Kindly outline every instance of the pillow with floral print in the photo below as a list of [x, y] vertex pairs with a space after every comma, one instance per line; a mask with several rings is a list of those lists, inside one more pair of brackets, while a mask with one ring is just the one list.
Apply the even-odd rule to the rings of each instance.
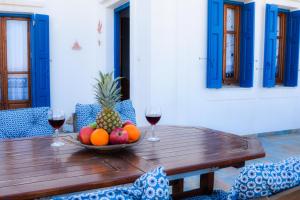
[[227, 200], [235, 200], [240, 199], [242, 200], [259, 198], [260, 197], [271, 196], [275, 194], [297, 186], [300, 184], [300, 159], [291, 158], [282, 162], [269, 164], [256, 164], [245, 167], [240, 174], [239, 178], [236, 180], [235, 184], [230, 191]]
[[145, 174], [135, 181], [133, 185], [129, 187], [119, 187], [102, 190], [90, 191], [82, 192], [74, 194], [70, 194], [61, 196], [52, 197], [51, 200], [170, 200], [169, 187], [169, 182], [162, 166], [158, 168]]

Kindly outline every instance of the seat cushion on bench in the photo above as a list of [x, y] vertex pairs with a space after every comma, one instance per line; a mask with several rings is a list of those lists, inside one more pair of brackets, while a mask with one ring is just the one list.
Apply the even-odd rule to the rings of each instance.
[[224, 191], [220, 190], [215, 190], [212, 195], [206, 195], [198, 196], [184, 199], [187, 200], [227, 200], [228, 193]]
[[94, 199], [101, 200], [158, 200], [156, 199], [163, 200], [170, 200], [169, 187], [169, 183], [165, 172], [163, 166], [145, 174], [135, 181], [134, 185], [127, 187], [120, 187], [103, 190], [99, 190], [79, 193], [75, 194], [72, 194], [61, 196], [52, 197], [51, 200], [96, 200]]
[[228, 199], [236, 200], [239, 199], [251, 199], [263, 197], [270, 196], [300, 185], [300, 159], [295, 158], [291, 158], [282, 162], [269, 164], [256, 164], [245, 167], [240, 174], [239, 178], [236, 181], [229, 193]]
[[185, 199], [188, 200], [240, 200], [257, 199], [264, 200], [271, 199], [278, 200], [289, 199], [289, 195], [291, 196], [300, 195], [299, 189], [292, 190], [291, 188], [295, 188], [296, 186], [300, 186], [300, 158], [291, 158], [281, 162], [277, 163], [261, 164], [255, 164], [244, 167], [239, 176], [236, 180], [234, 185], [228, 193], [221, 191], [214, 191], [213, 195], [207, 196], [201, 196]]
[[[75, 108], [76, 120], [76, 124], [74, 124], [76, 131], [78, 131], [83, 127], [95, 122], [97, 117], [98, 113], [100, 113], [102, 109], [100, 105], [98, 104], [77, 104]], [[130, 100], [126, 100], [116, 104], [116, 108], [115, 109], [119, 114], [123, 122], [127, 120], [129, 120], [136, 124], [136, 119], [135, 110]]]
[[41, 136], [52, 135], [53, 131], [52, 127], [48, 124], [48, 113], [49, 107], [42, 107], [40, 108], [31, 108], [12, 110], [0, 111], [0, 139], [10, 139], [26, 137]]

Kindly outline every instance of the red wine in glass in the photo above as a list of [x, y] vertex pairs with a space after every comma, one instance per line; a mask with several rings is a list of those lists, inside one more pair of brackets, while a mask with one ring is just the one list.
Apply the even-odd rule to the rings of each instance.
[[65, 119], [48, 119], [49, 124], [55, 129], [57, 129], [61, 128], [62, 124], [63, 125], [65, 121]]
[[150, 106], [146, 108], [145, 116], [147, 120], [150, 123], [151, 127], [151, 135], [148, 139], [148, 141], [153, 142], [157, 142], [161, 140], [155, 135], [155, 128], [156, 124], [160, 121], [162, 115], [161, 110], [159, 106]]
[[146, 115], [146, 118], [148, 122], [152, 125], [156, 125], [159, 121], [161, 119], [161, 115], [149, 114], [150, 115]]
[[64, 145], [65, 144], [61, 141], [60, 141], [58, 136], [59, 134], [59, 130], [63, 125], [65, 121], [65, 115], [63, 111], [59, 110], [50, 109], [48, 112], [48, 121], [51, 126], [55, 129], [55, 136], [54, 143], [51, 144], [52, 147], [60, 147]]

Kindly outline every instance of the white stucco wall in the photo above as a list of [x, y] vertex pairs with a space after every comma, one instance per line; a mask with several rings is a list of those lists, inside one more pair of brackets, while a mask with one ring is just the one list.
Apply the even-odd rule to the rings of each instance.
[[[163, 110], [163, 116], [161, 124], [169, 124], [203, 126], [239, 134], [244, 134], [300, 128], [300, 86], [296, 88], [277, 87], [270, 89], [262, 88], [265, 3], [276, 3], [283, 7], [293, 9], [300, 9], [300, 2], [296, 0], [256, 0], [255, 51], [255, 64], [254, 87], [250, 89], [244, 89], [236, 87], [225, 87], [218, 90], [206, 89], [207, 10], [207, 0], [131, 0], [131, 96], [137, 111], [138, 121], [140, 125], [146, 124], [144, 117], [144, 109], [149, 102], [158, 102]], [[75, 0], [71, 1], [51, 0], [34, 7], [26, 6], [0, 5], [0, 11], [31, 12], [50, 14], [51, 24], [51, 100], [54, 107], [62, 108], [69, 114], [73, 112], [76, 102], [89, 103], [94, 102], [92, 85], [98, 70], [112, 71], [113, 67], [113, 8], [118, 5], [118, 0]], [[82, 46], [82, 51], [74, 51], [70, 49], [76, 39]], [[103, 23], [103, 32], [100, 36], [97, 32], [97, 25], [100, 18]], [[97, 46], [100, 38], [101, 46]]]

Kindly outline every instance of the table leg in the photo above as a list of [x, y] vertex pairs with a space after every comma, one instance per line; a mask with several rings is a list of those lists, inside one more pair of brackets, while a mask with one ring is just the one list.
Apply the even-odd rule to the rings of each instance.
[[214, 185], [214, 172], [212, 172], [210, 173], [204, 174], [200, 176], [200, 193], [202, 194], [209, 195], [213, 193]]
[[174, 180], [170, 182], [170, 184], [172, 187], [172, 194], [175, 195], [173, 194], [183, 193], [184, 191], [184, 179], [180, 179], [178, 180]]
[[209, 195], [213, 193], [214, 185], [214, 172], [209, 172], [211, 173], [204, 174], [200, 176], [200, 188], [198, 189], [193, 190], [184, 192], [183, 189], [183, 179], [173, 181], [172, 180], [170, 184], [173, 186], [172, 190], [172, 194], [173, 200], [179, 200], [185, 198], [201, 195]]

